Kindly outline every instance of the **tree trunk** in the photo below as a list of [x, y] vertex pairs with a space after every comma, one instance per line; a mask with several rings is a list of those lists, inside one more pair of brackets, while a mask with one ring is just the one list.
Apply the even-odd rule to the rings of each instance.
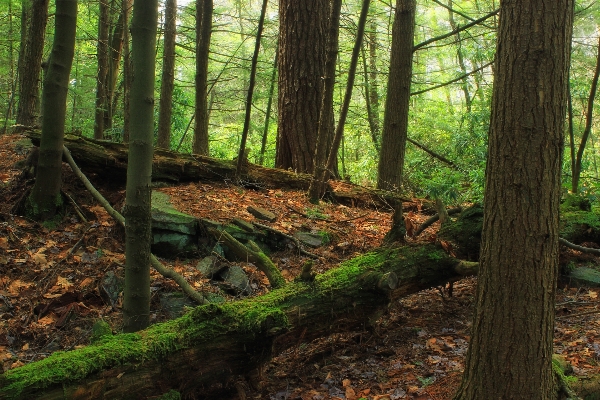
[[42, 131], [36, 178], [29, 200], [30, 214], [37, 219], [48, 219], [53, 217], [62, 202], [60, 192], [63, 142], [66, 114], [66, 106], [70, 72], [74, 54], [76, 32], [77, 0], [57, 0], [56, 4], [54, 41], [44, 82], [42, 103], [43, 113]]
[[322, 185], [321, 178], [325, 171], [327, 159], [327, 139], [333, 136], [332, 126], [329, 122], [334, 117], [333, 108], [333, 101], [335, 85], [336, 64], [337, 60], [339, 44], [339, 29], [342, 0], [333, 0], [330, 5], [330, 9], [326, 45], [326, 57], [323, 80], [323, 85], [320, 112], [320, 116], [318, 124], [317, 139], [314, 158], [314, 165], [313, 178], [309, 187], [308, 195], [311, 202], [317, 204], [320, 198], [322, 190]]
[[245, 162], [247, 162], [246, 143], [249, 130], [252, 105], [252, 101], [256, 79], [256, 72], [264, 23], [264, 22], [268, 0], [263, 0], [258, 24], [254, 51], [251, 62], [251, 66], [248, 89], [247, 92], [245, 114], [243, 129], [238, 155], [236, 174], [237, 179], [241, 178], [242, 168]]
[[109, 7], [108, 0], [99, 0], [99, 7], [98, 31], [97, 54], [97, 70], [96, 93], [95, 119], [94, 126], [94, 139], [103, 139], [104, 135], [104, 120], [106, 101], [106, 79], [108, 71], [108, 50], [109, 28]]
[[323, 0], [279, 0], [280, 28], [279, 34], [278, 129], [275, 166], [284, 169], [290, 168], [296, 172], [309, 173], [313, 172], [313, 160], [315, 151], [322, 91], [325, 60], [325, 30], [327, 22], [329, 0]]
[[157, 147], [166, 149], [170, 149], [171, 133], [172, 99], [173, 95], [174, 83], [175, 49], [176, 34], [177, 0], [167, 0], [165, 7], [165, 17], [163, 62], [159, 108], [158, 134]]
[[158, 15], [158, 0], [135, 0], [134, 4], [131, 30], [132, 38], [132, 55], [134, 80], [131, 89], [131, 114], [137, 116], [130, 123], [130, 133], [129, 158], [127, 171], [126, 201], [124, 210], [126, 239], [126, 259], [123, 310], [124, 332], [134, 332], [145, 328], [149, 325], [150, 293], [151, 191], [152, 160], [153, 154], [155, 58], [156, 35]]
[[558, 270], [560, 181], [570, 47], [574, 2], [570, 0], [504, 0], [501, 4], [501, 11], [492, 102], [481, 253], [475, 312], [471, 337], [462, 383], [455, 399], [536, 399], [545, 400], [557, 398], [551, 366], [554, 322], [554, 297]]
[[213, 304], [198, 307], [182, 318], [162, 324], [155, 325], [137, 335], [119, 335], [88, 347], [60, 354], [55, 354], [44, 360], [8, 371], [0, 377], [0, 397], [53, 399], [128, 398], [133, 392], [137, 397], [154, 396], [176, 388], [184, 397], [205, 392], [216, 382], [225, 384], [232, 375], [248, 373], [269, 359], [273, 351], [277, 353], [304, 340], [309, 340], [338, 331], [373, 323], [391, 301], [423, 289], [441, 285], [464, 274], [476, 273], [475, 265], [462, 263], [431, 245], [389, 249], [380, 249], [344, 263], [338, 268], [317, 276], [312, 282], [294, 281], [263, 296], [225, 304]]
[[124, 47], [123, 56], [123, 143], [129, 143], [129, 136], [130, 113], [129, 104], [131, 83], [132, 79], [130, 54], [129, 18], [133, 0], [121, 0], [121, 4], [123, 16], [123, 43]]
[[271, 78], [266, 112], [262, 139], [261, 142], [261, 147], [259, 159], [259, 164], [264, 166], [264, 159], [266, 148], [272, 108], [272, 102], [274, 93], [275, 83], [277, 75], [278, 53], [278, 46], [276, 46], [276, 51], [272, 73]]
[[23, 59], [19, 61], [19, 102], [16, 119], [16, 124], [27, 126], [34, 126], [38, 124], [40, 77], [42, 66], [42, 60], [46, 27], [48, 16], [48, 10], [49, 0], [32, 0], [23, 2], [24, 9], [29, 3], [30, 7], [26, 39], [21, 45], [25, 45], [21, 52]]
[[378, 165], [378, 171], [377, 188], [387, 190], [398, 190], [402, 184], [403, 168], [407, 134], [411, 79], [412, 75], [412, 58], [413, 52], [416, 0], [397, 0], [394, 21], [392, 31], [392, 45], [382, 137], [380, 157]]
[[194, 139], [192, 148], [192, 152], [196, 154], [205, 155], [209, 155], [209, 140], [208, 123], [209, 117], [207, 104], [208, 88], [208, 63], [210, 48], [210, 43], [212, 30], [213, 0], [196, 0], [196, 63], [195, 122]]

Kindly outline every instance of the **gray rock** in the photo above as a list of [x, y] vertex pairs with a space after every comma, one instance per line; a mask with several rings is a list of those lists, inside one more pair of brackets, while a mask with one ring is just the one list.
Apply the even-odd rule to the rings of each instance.
[[277, 218], [276, 215], [260, 207], [248, 206], [247, 211], [255, 217], [259, 219], [265, 220], [271, 222], [275, 222]]
[[99, 289], [102, 296], [104, 298], [113, 306], [114, 306], [118, 299], [119, 295], [123, 290], [124, 283], [124, 279], [118, 276], [112, 271], [108, 271], [101, 280]]
[[164, 230], [153, 230], [152, 251], [156, 255], [167, 258], [174, 258], [181, 255], [193, 252], [197, 250], [196, 240], [195, 236], [188, 235], [177, 232]]
[[196, 235], [198, 231], [198, 222], [196, 218], [190, 215], [178, 211], [170, 204], [168, 195], [160, 192], [152, 191], [152, 225], [153, 229], [169, 230], [170, 231], [178, 232], [189, 235]]
[[248, 277], [242, 268], [234, 265], [227, 268], [219, 274], [222, 280], [227, 284], [226, 286], [231, 288], [239, 294], [243, 294], [248, 295], [252, 293]]
[[591, 268], [581, 267], [573, 270], [569, 275], [571, 281], [577, 284], [585, 286], [600, 287], [600, 271]]
[[199, 261], [196, 267], [202, 274], [204, 276], [211, 279], [219, 274], [222, 270], [226, 268], [226, 266], [219, 263], [216, 256], [208, 256]]
[[322, 246], [323, 244], [323, 237], [320, 235], [307, 232], [296, 232], [294, 235], [300, 242], [310, 247], [316, 248]]
[[180, 317], [186, 313], [188, 308], [191, 308], [197, 306], [193, 301], [186, 296], [181, 293], [177, 292], [171, 293], [164, 293], [160, 295], [160, 305], [163, 311], [169, 319], [174, 319]]

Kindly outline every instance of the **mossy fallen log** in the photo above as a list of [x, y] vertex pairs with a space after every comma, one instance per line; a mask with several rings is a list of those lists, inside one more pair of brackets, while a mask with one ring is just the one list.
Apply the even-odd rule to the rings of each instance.
[[309, 340], [329, 333], [367, 324], [383, 311], [392, 299], [404, 296], [426, 288], [441, 285], [458, 277], [460, 273], [473, 273], [461, 262], [451, 257], [433, 245], [414, 246], [383, 248], [346, 262], [337, 268], [316, 277], [312, 282], [294, 281], [263, 296], [230, 303], [199, 306], [181, 318], [153, 326], [136, 334], [123, 334], [103, 339], [87, 347], [67, 352], [58, 352], [45, 359], [6, 372], [0, 376], [0, 398], [31, 399], [88, 399], [101, 398], [105, 399], [138, 398], [159, 395], [173, 389], [188, 395], [200, 393], [216, 382], [224, 382], [231, 376], [250, 372], [271, 357], [272, 350], [279, 351], [298, 344], [299, 340]]
[[[203, 181], [236, 181], [235, 176], [237, 166], [235, 160], [225, 160], [193, 154], [184, 154], [156, 148], [154, 152], [153, 167], [153, 180], [172, 182]], [[92, 172], [116, 182], [125, 182], [128, 156], [128, 146], [110, 141], [92, 139], [66, 134], [64, 143], [81, 169], [86, 172]], [[265, 188], [283, 188], [307, 190], [312, 176], [308, 174], [299, 173], [247, 163], [244, 169], [240, 184], [248, 187]], [[398, 196], [393, 193], [364, 187], [347, 183], [338, 182], [328, 188], [327, 195], [339, 203], [354, 205], [373, 205], [379, 207], [388, 207]], [[29, 131], [25, 134], [38, 146], [40, 135], [39, 131]]]

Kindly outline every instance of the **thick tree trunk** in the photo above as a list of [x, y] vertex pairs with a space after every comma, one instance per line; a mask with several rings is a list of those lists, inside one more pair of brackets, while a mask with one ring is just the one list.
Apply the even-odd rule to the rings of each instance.
[[325, 0], [279, 0], [280, 28], [279, 34], [278, 129], [275, 166], [284, 169], [290, 168], [296, 172], [309, 173], [313, 172], [313, 160], [316, 144], [325, 60], [325, 43], [326, 37], [324, 33], [327, 23], [329, 1]]
[[134, 5], [131, 31], [132, 37], [132, 51], [134, 80], [131, 89], [131, 114], [137, 116], [129, 122], [131, 135], [129, 149], [130, 154], [127, 171], [126, 201], [124, 210], [126, 241], [126, 261], [123, 306], [123, 332], [134, 332], [145, 328], [149, 325], [150, 295], [151, 192], [152, 159], [153, 155], [155, 58], [156, 36], [158, 13], [158, 0], [135, 0]]
[[27, 13], [28, 19], [23, 22], [28, 23], [26, 39], [21, 44], [26, 46], [21, 50], [19, 62], [19, 102], [16, 119], [16, 123], [25, 126], [33, 126], [38, 125], [39, 100], [40, 84], [40, 75], [42, 67], [42, 61], [44, 42], [48, 13], [49, 0], [32, 0], [23, 2], [24, 12], [26, 7], [30, 7], [31, 11]]
[[158, 138], [157, 143], [157, 147], [166, 149], [170, 149], [171, 131], [172, 102], [174, 83], [175, 49], [176, 33], [177, 5], [177, 0], [167, 0], [165, 8], [163, 63], [161, 85], [161, 91], [159, 103]]
[[43, 111], [43, 121], [39, 156], [35, 183], [28, 201], [29, 212], [34, 218], [43, 219], [48, 219], [54, 216], [61, 203], [60, 189], [62, 180], [61, 175], [63, 145], [69, 77], [74, 54], [76, 32], [77, 0], [57, 0], [56, 6], [54, 42], [44, 83], [42, 103]]
[[403, 168], [407, 134], [411, 80], [412, 76], [412, 61], [416, 4], [416, 0], [396, 0], [396, 11], [392, 31], [392, 45], [382, 137], [380, 157], [378, 165], [378, 173], [377, 188], [388, 190], [396, 190], [400, 188], [402, 183]]
[[514, 399], [549, 400], [557, 397], [551, 366], [554, 324], [554, 302], [558, 265], [559, 241], [559, 206], [561, 191], [560, 173], [562, 160], [563, 136], [574, 0], [503, 0], [501, 7], [490, 128], [479, 279], [471, 338], [462, 383], [455, 400]]
[[[178, 182], [183, 181], [230, 181], [234, 179], [236, 166], [235, 162], [231, 160], [223, 160], [205, 156], [189, 155], [162, 150], [155, 150], [153, 158], [153, 180]], [[107, 180], [117, 183], [125, 181], [128, 155], [127, 145], [105, 141], [98, 141], [70, 135], [65, 135], [65, 145], [71, 152], [73, 157], [81, 168], [87, 173], [95, 173]], [[395, 193], [372, 189], [352, 184], [335, 181], [328, 181], [331, 187], [326, 194], [335, 201], [353, 206], [360, 205], [367, 207], [382, 207], [386, 209], [397, 200], [410, 201], [409, 199], [402, 199]], [[307, 190], [311, 179], [311, 174], [297, 174], [291, 171], [264, 167], [248, 163], [244, 180], [250, 188], [285, 188]], [[30, 130], [27, 134], [37, 146], [39, 142], [40, 134]]]
[[391, 300], [427, 288], [440, 285], [463, 274], [475, 273], [474, 266], [461, 263], [431, 245], [390, 249], [381, 249], [346, 262], [338, 268], [318, 276], [310, 283], [296, 281], [260, 297], [226, 304], [201, 306], [180, 319], [153, 326], [137, 334], [119, 335], [85, 348], [51, 356], [47, 359], [6, 372], [0, 378], [0, 397], [54, 399], [125, 398], [134, 393], [139, 397], [162, 394], [173, 388], [185, 395], [205, 390], [216, 382], [225, 383], [231, 375], [248, 373], [269, 358], [273, 349], [277, 352], [296, 344], [301, 340], [309, 340], [334, 332], [374, 322]]
[[208, 90], [208, 65], [212, 28], [213, 6], [213, 0], [196, 0], [196, 79], [195, 106], [195, 122], [194, 137], [192, 149], [193, 153], [203, 155], [209, 155], [209, 134], [208, 129], [209, 115], [207, 102]]

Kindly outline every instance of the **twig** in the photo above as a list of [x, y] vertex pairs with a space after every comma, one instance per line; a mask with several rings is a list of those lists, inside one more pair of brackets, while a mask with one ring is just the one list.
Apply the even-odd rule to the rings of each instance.
[[88, 221], [83, 214], [80, 208], [74, 200], [66, 191], [62, 190], [61, 189], [62, 194], [66, 197], [74, 208], [76, 213], [77, 213], [81, 221], [85, 223], [88, 223]]
[[587, 315], [593, 314], [600, 313], [600, 310], [591, 310], [593, 311], [588, 311], [580, 313], [570, 315], [560, 316], [556, 317], [556, 319], [565, 319], [577, 317]]
[[581, 252], [593, 254], [598, 255], [600, 255], [600, 249], [594, 249], [577, 245], [574, 244], [570, 242], [563, 238], [559, 238], [559, 242], [567, 247]]
[[[125, 226], [125, 218], [117, 211], [109, 203], [95, 188], [79, 168], [76, 164], [67, 148], [63, 145], [63, 152], [65, 158], [75, 174], [83, 183], [93, 196], [120, 225]], [[153, 268], [156, 270], [162, 275], [175, 281], [189, 297], [200, 304], [208, 304], [208, 302], [204, 296], [198, 292], [186, 281], [184, 277], [173, 270], [166, 267], [152, 254], [150, 254], [150, 262]]]
[[318, 259], [320, 257], [315, 254], [309, 252], [305, 250], [304, 249], [302, 245], [298, 239], [290, 235], [288, 235], [278, 230], [268, 226], [256, 222], [252, 222], [256, 227], [270, 231], [283, 236], [288, 239], [292, 240], [296, 245], [300, 253], [312, 258]]

